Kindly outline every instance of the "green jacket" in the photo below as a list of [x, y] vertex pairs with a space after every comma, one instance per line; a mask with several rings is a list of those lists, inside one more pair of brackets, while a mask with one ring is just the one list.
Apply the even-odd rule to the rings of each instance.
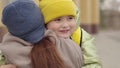
[[94, 37], [89, 34], [84, 30], [79, 27], [79, 28], [76, 29], [76, 30], [71, 37], [80, 47], [82, 49], [83, 55], [84, 60], [82, 61], [84, 61], [83, 64], [82, 68], [102, 68], [102, 66], [98, 55], [97, 52], [95, 44], [95, 40]]
[[77, 14], [76, 19], [76, 30], [71, 37], [78, 45], [80, 45], [81, 48], [83, 53], [84, 62], [82, 68], [102, 68], [102, 64], [101, 63], [98, 55], [97, 52], [95, 44], [95, 40], [94, 37], [87, 33], [86, 31], [79, 27], [80, 23], [80, 13], [78, 8], [76, 5], [76, 16]]
[[95, 43], [94, 44], [95, 39], [85, 31], [82, 29], [82, 34], [83, 32], [82, 36], [83, 34], [82, 39], [82, 41], [81, 48], [83, 52], [84, 62], [84, 64], [82, 68], [102, 68], [102, 67], [99, 57], [98, 57], [96, 48]]

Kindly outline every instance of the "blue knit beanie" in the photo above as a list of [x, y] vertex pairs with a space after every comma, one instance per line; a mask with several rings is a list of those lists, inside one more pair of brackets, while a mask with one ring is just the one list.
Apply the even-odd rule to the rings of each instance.
[[31, 43], [36, 43], [42, 39], [44, 35], [45, 29], [44, 24], [44, 20], [39, 8], [37, 6], [34, 2], [35, 1], [27, 0], [18, 0], [6, 6], [3, 11], [2, 16], [2, 21], [4, 25], [8, 28], [8, 30], [11, 34], [20, 38]]

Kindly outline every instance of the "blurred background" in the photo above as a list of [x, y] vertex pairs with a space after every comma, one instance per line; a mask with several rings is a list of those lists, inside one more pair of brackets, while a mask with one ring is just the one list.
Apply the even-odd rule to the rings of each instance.
[[[96, 41], [96, 46], [98, 50], [98, 54], [100, 57], [103, 67], [104, 68], [120, 68], [120, 52], [119, 54], [120, 50], [120, 35], [119, 37], [120, 33], [120, 0], [73, 0], [78, 7], [79, 7], [80, 13], [80, 26], [89, 33], [95, 37]], [[16, 0], [0, 0], [0, 18], [1, 20], [1, 16], [3, 8], [10, 3]], [[0, 43], [1, 41], [3, 36], [7, 31], [5, 27], [2, 23], [0, 19]], [[39, 4], [39, 0], [34, 0], [37, 5]]]

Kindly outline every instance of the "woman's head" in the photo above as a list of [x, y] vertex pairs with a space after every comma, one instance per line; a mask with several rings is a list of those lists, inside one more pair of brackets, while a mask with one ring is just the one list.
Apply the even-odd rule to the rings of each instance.
[[32, 43], [36, 43], [40, 40], [41, 40], [44, 35], [45, 29], [44, 24], [44, 20], [39, 8], [36, 5], [33, 1], [29, 0], [18, 0], [14, 2], [13, 2], [5, 7], [2, 14], [2, 20], [3, 24], [7, 27], [9, 32], [13, 35], [18, 37], [28, 42]]

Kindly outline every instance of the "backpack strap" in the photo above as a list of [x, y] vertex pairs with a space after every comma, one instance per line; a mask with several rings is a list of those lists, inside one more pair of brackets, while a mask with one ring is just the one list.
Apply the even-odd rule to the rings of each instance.
[[80, 36], [81, 34], [80, 39], [80, 48], [82, 45], [82, 36], [83, 38], [82, 34], [83, 36], [82, 29], [80, 29]]
[[79, 26], [74, 32], [71, 37], [71, 39], [81, 47], [82, 43], [81, 44], [82, 40], [82, 30]]

